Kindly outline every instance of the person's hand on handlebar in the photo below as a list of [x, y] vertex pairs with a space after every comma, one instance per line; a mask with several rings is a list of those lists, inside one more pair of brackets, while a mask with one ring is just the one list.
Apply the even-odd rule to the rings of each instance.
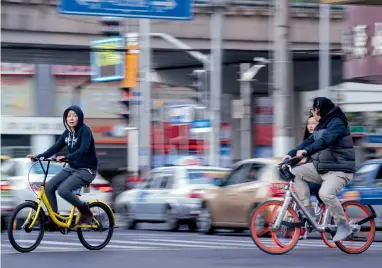
[[56, 162], [60, 163], [63, 161], [61, 160], [66, 160], [66, 157], [64, 156], [57, 156], [56, 158]]
[[36, 162], [37, 161], [37, 157], [34, 155], [30, 154], [25, 157], [29, 158], [32, 162]]
[[296, 157], [300, 159], [304, 158], [307, 153], [305, 150], [299, 150], [298, 152], [297, 150]]

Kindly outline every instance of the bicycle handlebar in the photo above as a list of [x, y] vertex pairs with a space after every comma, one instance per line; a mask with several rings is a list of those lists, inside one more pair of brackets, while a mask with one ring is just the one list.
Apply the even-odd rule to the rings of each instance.
[[36, 162], [38, 161], [39, 162], [56, 162], [69, 163], [69, 160], [66, 158], [61, 159], [58, 161], [57, 162], [57, 158], [41, 158], [39, 159], [35, 157], [31, 157], [31, 161], [32, 160]]
[[286, 166], [293, 167], [298, 164], [301, 160], [302, 159], [295, 157], [291, 157], [293, 158], [286, 159], [281, 163], [279, 165], [280, 169], [282, 166]]
[[295, 176], [292, 172], [292, 168], [298, 164], [301, 160], [300, 158], [294, 157], [293, 158], [287, 159], [286, 159], [281, 163], [280, 163], [278, 167], [280, 172], [286, 180], [291, 181], [293, 181]]

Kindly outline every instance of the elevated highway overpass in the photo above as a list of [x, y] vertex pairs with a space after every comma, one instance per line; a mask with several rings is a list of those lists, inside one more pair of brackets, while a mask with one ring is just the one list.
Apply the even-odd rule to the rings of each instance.
[[[91, 41], [100, 37], [101, 27], [96, 17], [85, 17], [61, 15], [56, 12], [57, 0], [2, 0], [2, 62], [22, 62], [89, 65], [89, 53], [86, 49]], [[239, 84], [237, 80], [238, 63], [251, 62], [254, 57], [263, 57], [272, 59], [273, 10], [269, 5], [255, 1], [246, 1], [247, 4], [240, 4], [238, 0], [236, 5], [228, 6], [224, 21], [223, 42], [224, 54], [223, 58], [225, 66], [223, 70], [224, 74], [223, 91], [227, 93], [238, 93]], [[291, 47], [294, 52], [294, 79], [295, 89], [300, 91], [317, 89], [318, 72], [319, 24], [319, 14], [317, 5], [294, 5], [291, 9]], [[153, 20], [151, 24], [151, 32], [167, 33], [186, 43], [191, 47], [209, 55], [211, 29], [210, 25], [211, 15], [211, 10], [205, 6], [200, 4], [194, 6], [194, 19], [190, 21], [171, 21]], [[191, 83], [189, 75], [193, 69], [201, 67], [200, 63], [191, 58], [188, 54], [178, 50], [171, 44], [160, 38], [152, 37], [153, 59], [152, 67], [157, 71], [159, 80], [175, 84], [187, 85]], [[332, 80], [334, 84], [340, 81], [342, 73], [341, 57], [337, 53], [341, 47], [342, 25], [345, 15], [345, 10], [334, 6], [331, 13], [330, 42], [330, 47], [333, 52], [332, 61]], [[272, 78], [268, 72], [268, 68], [264, 68], [259, 74], [255, 87], [259, 93], [266, 93], [268, 89], [268, 78]], [[128, 28], [130, 32], [137, 32], [139, 28], [139, 21], [135, 19], [128, 19]]]

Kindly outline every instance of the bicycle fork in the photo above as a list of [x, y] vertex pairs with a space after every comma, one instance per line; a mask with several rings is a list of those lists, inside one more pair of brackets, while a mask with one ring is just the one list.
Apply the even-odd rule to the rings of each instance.
[[285, 195], [285, 199], [283, 204], [281, 208], [280, 214], [278, 215], [276, 220], [275, 223], [269, 228], [273, 231], [280, 229], [281, 224], [284, 218], [288, 208], [289, 207], [292, 200], [293, 199], [290, 192], [290, 186], [286, 191]]

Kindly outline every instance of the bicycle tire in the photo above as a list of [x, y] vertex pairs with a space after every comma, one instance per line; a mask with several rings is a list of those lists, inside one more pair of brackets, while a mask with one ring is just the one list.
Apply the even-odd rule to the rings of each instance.
[[[320, 235], [322, 239], [326, 246], [333, 249], [338, 247], [337, 246], [334, 241], [330, 241], [328, 237], [326, 236], [326, 232], [322, 232]], [[320, 222], [319, 222], [321, 225], [324, 224], [323, 222], [327, 208], [325, 205], [325, 211], [323, 211], [320, 218]], [[334, 224], [332, 215], [331, 217], [330, 215], [330, 224]]]
[[36, 241], [31, 247], [25, 248], [22, 247], [17, 244], [13, 235], [13, 227], [14, 227], [12, 223], [14, 222], [18, 213], [21, 210], [28, 207], [35, 210], [37, 214], [37, 211], [38, 208], [36, 204], [31, 202], [25, 202], [16, 207], [11, 217], [10, 218], [8, 226], [8, 238], [10, 242], [14, 249], [22, 253], [25, 253], [30, 252], [37, 248], [41, 242], [43, 238], [45, 229], [45, 215], [43, 214], [43, 210], [41, 207], [39, 215], [40, 229], [40, 233]]
[[[364, 252], [370, 247], [373, 242], [375, 235], [376, 230], [375, 229], [375, 219], [371, 219], [370, 222], [370, 226], [371, 236], [368, 237], [367, 243], [358, 250], [352, 249], [345, 246], [342, 242], [342, 241], [335, 242], [335, 243], [340, 250], [348, 254], [360, 254]], [[358, 201], [352, 200], [351, 200], [344, 202], [342, 205], [346, 214], [346, 207], [352, 205], [357, 206], [367, 213], [367, 217], [371, 216], [372, 212], [369, 208], [368, 206], [364, 205]]]
[[86, 240], [83, 235], [82, 229], [80, 228], [77, 229], [77, 234], [80, 241], [82, 245], [86, 248], [90, 250], [100, 250], [107, 246], [109, 243], [113, 235], [114, 227], [114, 220], [113, 213], [108, 206], [101, 202], [96, 202], [89, 204], [89, 206], [90, 210], [91, 209], [95, 207], [99, 207], [105, 211], [108, 219], [109, 224], [109, 228], [108, 230], [109, 232], [104, 242], [101, 244], [97, 246], [93, 246], [89, 244]]
[[[300, 232], [300, 227], [296, 225], [296, 231], [293, 237], [292, 241], [289, 246], [281, 247], [279, 244], [279, 248], [274, 248], [276, 249], [271, 250], [265, 247], [261, 242], [259, 238], [256, 233], [255, 226], [257, 216], [260, 212], [265, 207], [272, 205], [276, 205], [282, 207], [284, 202], [277, 200], [270, 200], [264, 202], [260, 204], [254, 209], [249, 222], [249, 227], [250, 235], [253, 241], [259, 249], [266, 253], [273, 255], [281, 255], [286, 253], [293, 249], [297, 244], [299, 240]], [[300, 221], [298, 216], [291, 206], [286, 209], [292, 216], [295, 223], [299, 223]], [[275, 243], [278, 244], [274, 236], [274, 234], [272, 231], [272, 238]]]

